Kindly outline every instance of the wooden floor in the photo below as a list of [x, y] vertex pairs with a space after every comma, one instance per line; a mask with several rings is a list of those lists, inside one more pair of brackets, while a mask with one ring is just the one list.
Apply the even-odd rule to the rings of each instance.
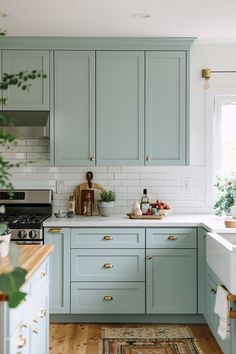
[[[143, 324], [95, 324], [50, 324], [50, 354], [98, 354], [98, 343], [101, 327], [133, 327], [148, 326], [147, 324], [143, 325]], [[204, 354], [223, 354], [211, 333], [207, 325], [181, 325], [172, 325], [175, 326], [186, 326], [191, 328], [195, 338], [196, 338], [201, 349]]]

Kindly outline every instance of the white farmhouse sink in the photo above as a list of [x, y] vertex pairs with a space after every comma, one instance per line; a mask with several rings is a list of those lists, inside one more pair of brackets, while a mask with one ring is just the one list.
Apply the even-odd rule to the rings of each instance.
[[218, 233], [207, 233], [206, 252], [207, 258], [207, 262], [209, 266], [222, 282], [232, 294], [236, 294], [236, 234], [228, 233], [216, 234]]

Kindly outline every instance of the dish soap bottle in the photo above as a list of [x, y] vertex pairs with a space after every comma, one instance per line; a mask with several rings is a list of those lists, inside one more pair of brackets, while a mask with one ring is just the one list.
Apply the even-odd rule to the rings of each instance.
[[143, 194], [141, 198], [140, 208], [141, 208], [143, 216], [144, 215], [145, 215], [149, 209], [150, 207], [150, 203], [149, 196], [147, 194], [147, 189], [143, 189]]

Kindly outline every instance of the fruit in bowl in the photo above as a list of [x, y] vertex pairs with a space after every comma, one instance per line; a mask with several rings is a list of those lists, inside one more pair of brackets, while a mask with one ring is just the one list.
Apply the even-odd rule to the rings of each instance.
[[151, 204], [152, 208], [156, 208], [160, 216], [165, 216], [171, 212], [171, 208], [169, 204], [165, 202], [161, 201], [157, 199], [156, 202], [155, 202]]

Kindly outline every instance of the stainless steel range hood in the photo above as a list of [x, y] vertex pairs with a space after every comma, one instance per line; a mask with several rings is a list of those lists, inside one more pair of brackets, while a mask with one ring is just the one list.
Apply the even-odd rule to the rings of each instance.
[[49, 111], [10, 111], [6, 112], [1, 113], [10, 119], [11, 123], [10, 125], [0, 125], [7, 131], [14, 134], [18, 137], [49, 137]]

